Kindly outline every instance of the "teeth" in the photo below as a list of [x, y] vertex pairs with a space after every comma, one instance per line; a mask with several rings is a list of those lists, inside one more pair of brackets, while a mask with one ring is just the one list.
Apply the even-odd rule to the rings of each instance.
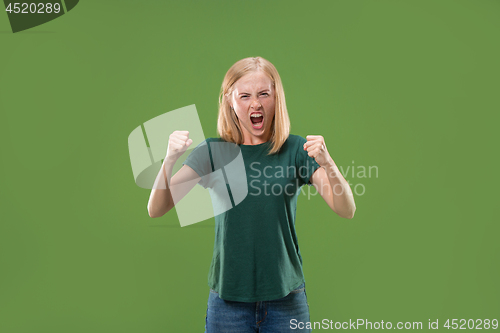
[[259, 114], [252, 114], [251, 117], [260, 117], [263, 115]]

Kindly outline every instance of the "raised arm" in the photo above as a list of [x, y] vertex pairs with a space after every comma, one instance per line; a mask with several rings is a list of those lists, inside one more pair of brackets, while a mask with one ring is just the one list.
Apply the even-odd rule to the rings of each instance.
[[356, 207], [352, 191], [348, 183], [344, 178], [327, 150], [326, 145], [322, 136], [316, 136], [310, 135], [306, 137], [307, 141], [304, 145], [304, 150], [307, 150], [309, 156], [313, 157], [321, 167], [316, 170], [311, 177], [310, 181], [331, 209], [341, 217], [349, 219], [352, 219], [356, 210]]
[[[187, 149], [192, 143], [188, 131], [174, 131], [169, 137], [167, 153], [160, 170], [155, 180], [153, 188], [151, 192], [147, 207], [149, 216], [153, 218], [162, 216], [172, 209], [177, 201], [178, 202], [196, 185], [196, 181], [191, 181], [200, 177], [193, 169], [184, 164], [179, 171], [172, 177], [173, 167], [178, 159]], [[173, 197], [175, 197], [175, 203]]]

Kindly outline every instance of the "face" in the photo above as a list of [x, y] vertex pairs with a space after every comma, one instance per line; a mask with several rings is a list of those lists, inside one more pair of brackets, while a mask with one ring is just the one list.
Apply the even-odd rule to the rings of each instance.
[[234, 85], [234, 89], [230, 99], [230, 103], [237, 115], [243, 134], [244, 141], [243, 144], [258, 144], [268, 141], [271, 136], [271, 127], [275, 112], [275, 93], [271, 79], [262, 72], [260, 71], [247, 74], [239, 79]]

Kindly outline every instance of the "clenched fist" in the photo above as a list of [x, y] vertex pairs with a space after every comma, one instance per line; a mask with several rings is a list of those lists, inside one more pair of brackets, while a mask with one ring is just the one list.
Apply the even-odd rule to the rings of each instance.
[[189, 137], [189, 131], [174, 131], [169, 137], [166, 159], [173, 161], [176, 161], [187, 149], [193, 142]]
[[306, 137], [307, 141], [304, 145], [304, 150], [307, 151], [309, 156], [314, 158], [320, 166], [326, 166], [329, 162], [331, 160], [331, 156], [329, 154], [323, 137], [319, 135], [309, 135]]

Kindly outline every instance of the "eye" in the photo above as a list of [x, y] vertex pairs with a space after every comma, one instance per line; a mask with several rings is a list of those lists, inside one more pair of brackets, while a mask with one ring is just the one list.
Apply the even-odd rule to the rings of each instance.
[[245, 98], [249, 96], [247, 95], [242, 95], [241, 98]]
[[261, 95], [269, 96], [269, 94], [267, 93], [262, 93]]

